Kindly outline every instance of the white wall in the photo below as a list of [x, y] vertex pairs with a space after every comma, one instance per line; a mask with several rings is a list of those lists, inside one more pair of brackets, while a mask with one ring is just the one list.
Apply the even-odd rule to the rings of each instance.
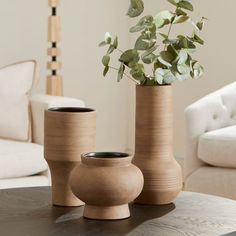
[[[61, 44], [63, 52], [62, 60], [63, 64], [64, 88], [65, 96], [70, 96], [82, 99], [86, 102], [87, 106], [96, 108], [98, 112], [98, 137], [97, 145], [100, 150], [110, 150], [125, 151], [127, 144], [127, 123], [128, 117], [127, 89], [126, 82], [116, 84], [116, 73], [109, 73], [109, 79], [104, 79], [102, 75], [103, 66], [101, 64], [101, 57], [105, 53], [105, 49], [98, 48], [98, 44], [103, 40], [105, 31], [116, 32], [120, 35], [121, 47], [127, 48], [127, 18], [125, 17], [126, 9], [126, 0], [113, 1], [109, 0], [90, 1], [84, 0], [63, 0], [59, 12], [62, 17], [62, 34], [63, 40]], [[47, 16], [50, 12], [47, 4], [48, 0], [0, 0], [0, 25], [1, 29], [0, 46], [0, 65], [4, 65], [15, 61], [34, 58], [39, 62], [40, 70], [40, 81], [36, 91], [44, 92], [45, 84], [45, 78], [47, 73], [45, 68], [47, 57], [46, 58], [47, 40]]]
[[[131, 43], [132, 39], [128, 33], [128, 28], [135, 22], [130, 22], [129, 18], [125, 16], [128, 7], [129, 1], [125, 0], [97, 0], [93, 1], [79, 0], [62, 1], [62, 5], [59, 12], [62, 17], [63, 41], [61, 45], [63, 52], [62, 57], [65, 95], [84, 99], [89, 107], [95, 107], [98, 111], [98, 149], [103, 150], [120, 150], [133, 149], [134, 113], [134, 85], [126, 80], [116, 84], [116, 73], [109, 73], [109, 79], [102, 78], [102, 68], [100, 60], [104, 50], [97, 47], [106, 31], [117, 32], [120, 37], [121, 48], [125, 48]], [[198, 57], [205, 67], [206, 71], [204, 77], [200, 80], [175, 83], [174, 88], [175, 142], [174, 147], [176, 156], [183, 156], [184, 150], [184, 118], [183, 111], [186, 106], [204, 95], [224, 85], [234, 81], [234, 70], [236, 33], [234, 29], [235, 15], [234, 11], [236, 4], [235, 0], [220, 1], [202, 0], [194, 0], [196, 7], [196, 16], [200, 16], [199, 12], [209, 18], [204, 34], [206, 45], [199, 50]], [[43, 92], [46, 74], [45, 64], [47, 59], [46, 55], [47, 41], [47, 16], [50, 12], [47, 6], [47, 0], [0, 0], [0, 25], [1, 29], [0, 46], [0, 66], [19, 60], [34, 58], [39, 62], [41, 79], [37, 90]], [[146, 0], [146, 13], [154, 14], [158, 11], [170, 6], [163, 0]], [[186, 26], [187, 31], [190, 28]]]

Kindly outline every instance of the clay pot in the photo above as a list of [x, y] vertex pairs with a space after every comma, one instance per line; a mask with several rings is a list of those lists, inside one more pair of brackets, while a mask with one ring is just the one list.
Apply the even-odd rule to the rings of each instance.
[[182, 188], [182, 180], [181, 167], [176, 161], [173, 156], [173, 122], [172, 99], [172, 86], [136, 86], [136, 124], [135, 147], [135, 156], [132, 162], [140, 168], [144, 176], [144, 187], [141, 194], [134, 202], [145, 204], [167, 204], [173, 202], [176, 197]]
[[52, 183], [52, 202], [54, 205], [65, 206], [80, 206], [85, 204], [73, 194], [69, 185], [69, 178], [72, 170], [81, 160], [81, 154], [95, 149], [96, 123], [96, 113], [94, 110], [86, 108], [53, 108], [45, 111], [44, 149], [44, 155], [51, 171]]
[[122, 153], [88, 153], [83, 155], [82, 156], [82, 162], [73, 170], [70, 183], [73, 193], [79, 198], [86, 203], [84, 210], [84, 217], [92, 219], [107, 220], [111, 220], [128, 218], [130, 214], [128, 203], [134, 200], [141, 192], [143, 185], [143, 176], [140, 170], [135, 165], [131, 164], [132, 156]]

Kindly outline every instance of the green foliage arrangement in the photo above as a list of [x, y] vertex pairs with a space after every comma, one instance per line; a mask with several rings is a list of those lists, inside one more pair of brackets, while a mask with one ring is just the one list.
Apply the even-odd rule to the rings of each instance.
[[[204, 41], [200, 38], [198, 34], [203, 28], [206, 18], [202, 17], [199, 22], [194, 23], [188, 13], [194, 11], [194, 8], [192, 4], [189, 0], [166, 0], [175, 7], [174, 11], [165, 10], [160, 12], [156, 16], [148, 15], [142, 17], [135, 26], [130, 29], [130, 33], [140, 33], [135, 43], [134, 48], [123, 51], [118, 48], [118, 37], [112, 38], [109, 32], [105, 34], [105, 40], [98, 45], [101, 46], [109, 46], [105, 56], [103, 56], [102, 61], [104, 68], [103, 75], [106, 76], [110, 68], [118, 71], [118, 81], [121, 81], [124, 76], [128, 77], [140, 85], [167, 85], [177, 80], [183, 80], [191, 78], [200, 78], [204, 71], [203, 67], [192, 56], [196, 50], [197, 44], [203, 45]], [[189, 22], [193, 25], [194, 31], [191, 36], [180, 34], [173, 38], [171, 36], [172, 27], [177, 24], [186, 23], [184, 22]], [[130, 0], [130, 6], [127, 15], [131, 18], [140, 16], [144, 10], [144, 2], [141, 0]], [[120, 53], [119, 62], [120, 64], [118, 68], [114, 67], [110, 65], [110, 55], [116, 51]], [[163, 32], [168, 26], [167, 33]], [[147, 70], [151, 71], [148, 75]]]

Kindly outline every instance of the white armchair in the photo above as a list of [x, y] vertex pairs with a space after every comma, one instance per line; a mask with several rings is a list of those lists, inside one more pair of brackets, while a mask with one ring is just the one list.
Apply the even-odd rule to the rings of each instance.
[[[30, 99], [32, 115], [32, 134], [33, 138], [32, 143], [20, 142], [15, 141], [11, 140], [6, 140], [0, 139], [0, 159], [2, 163], [0, 165], [0, 189], [7, 188], [25, 187], [46, 186], [50, 185], [50, 179], [48, 171], [47, 165], [43, 157], [43, 146], [44, 114], [44, 110], [53, 107], [84, 107], [84, 102], [80, 100], [71, 98], [61, 97], [57, 97], [45, 95], [32, 95]], [[34, 173], [39, 172], [36, 174]]]
[[236, 118], [236, 83], [233, 83], [205, 97], [191, 105], [185, 110], [186, 120], [187, 135], [185, 165], [185, 190], [206, 193], [230, 198], [236, 200]]

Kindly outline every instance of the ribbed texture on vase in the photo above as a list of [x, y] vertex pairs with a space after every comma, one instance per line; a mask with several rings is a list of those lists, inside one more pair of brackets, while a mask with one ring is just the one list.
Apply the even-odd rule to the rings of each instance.
[[173, 156], [173, 121], [172, 98], [172, 86], [136, 86], [136, 124], [135, 147], [135, 154], [133, 162], [136, 165], [140, 168], [144, 176], [144, 187], [142, 192], [136, 200], [136, 202], [148, 204], [164, 204], [171, 203], [175, 198], [181, 189], [182, 187], [182, 181], [181, 168], [175, 160]]

